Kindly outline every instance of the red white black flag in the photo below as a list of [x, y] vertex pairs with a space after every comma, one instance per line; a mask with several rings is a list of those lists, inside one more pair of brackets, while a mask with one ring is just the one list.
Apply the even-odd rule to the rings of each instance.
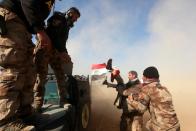
[[108, 71], [106, 68], [106, 64], [104, 63], [100, 64], [92, 64], [91, 70], [92, 68], [91, 76], [91, 80], [96, 80], [106, 77], [106, 75]]

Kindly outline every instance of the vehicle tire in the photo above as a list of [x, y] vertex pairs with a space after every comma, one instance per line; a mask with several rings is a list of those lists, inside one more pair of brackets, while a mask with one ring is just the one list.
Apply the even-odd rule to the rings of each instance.
[[85, 103], [81, 105], [79, 113], [78, 127], [79, 131], [85, 131], [88, 127], [90, 120], [91, 111], [90, 102], [86, 103]]

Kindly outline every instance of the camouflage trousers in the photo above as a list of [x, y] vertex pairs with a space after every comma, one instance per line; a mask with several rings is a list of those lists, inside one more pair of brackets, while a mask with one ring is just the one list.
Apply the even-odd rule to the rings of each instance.
[[151, 119], [146, 123], [146, 129], [147, 127], [148, 131], [180, 131], [180, 126], [179, 122], [174, 125], [175, 126], [169, 127], [162, 127], [153, 123]]
[[53, 70], [56, 77], [57, 82], [58, 92], [60, 99], [60, 104], [64, 104], [66, 101], [67, 93], [67, 89], [68, 83], [66, 82], [67, 76], [66, 78], [65, 74], [71, 75], [72, 71], [73, 64], [71, 62], [70, 65], [71, 65], [69, 69], [70, 70], [66, 70], [66, 64], [61, 58], [59, 55], [59, 52], [55, 49], [51, 49], [53, 50], [49, 53], [40, 48], [39, 42], [35, 49], [35, 60], [37, 73], [37, 77], [36, 82], [34, 86], [34, 104], [35, 108], [41, 108], [43, 104], [44, 100], [45, 89], [45, 85], [47, 81], [48, 68], [48, 64], [50, 65]]
[[120, 131], [142, 131], [143, 119], [142, 114], [137, 112], [133, 112], [125, 113], [123, 112], [121, 116], [120, 127]]
[[23, 22], [18, 16], [11, 12], [5, 9], [0, 8], [0, 15], [5, 16], [7, 32], [6, 36], [0, 36], [0, 123], [4, 122], [13, 117], [25, 115], [31, 113], [31, 106], [33, 99], [33, 87], [35, 80], [35, 70], [33, 62], [33, 50], [34, 46], [31, 40], [32, 36], [27, 30]]

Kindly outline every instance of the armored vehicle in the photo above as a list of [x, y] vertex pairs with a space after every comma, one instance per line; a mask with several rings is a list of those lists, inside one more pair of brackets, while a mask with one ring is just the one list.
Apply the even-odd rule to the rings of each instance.
[[68, 103], [67, 107], [61, 108], [59, 106], [59, 98], [57, 90], [55, 74], [51, 73], [49, 74], [48, 75], [48, 81], [46, 85], [46, 90], [45, 94], [43, 110], [42, 111], [42, 115], [48, 116], [46, 117], [40, 118], [36, 123], [36, 129], [42, 131], [46, 131], [44, 130], [51, 131], [85, 131], [87, 128], [89, 123], [91, 110], [91, 103], [90, 86], [89, 82], [88, 77], [76, 75], [74, 76], [68, 75], [68, 82], [69, 86], [68, 90], [69, 94], [68, 98], [67, 98], [70, 104], [70, 106]]

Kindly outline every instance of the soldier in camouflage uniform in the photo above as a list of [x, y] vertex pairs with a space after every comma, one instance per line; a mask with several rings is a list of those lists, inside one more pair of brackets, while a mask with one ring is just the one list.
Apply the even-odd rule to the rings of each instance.
[[[42, 47], [45, 49], [49, 49], [51, 43], [49, 38], [43, 29], [45, 19], [48, 15], [53, 4], [54, 0], [18, 0], [0, 0], [0, 15], [1, 19], [0, 30], [4, 29], [4, 32], [1, 32], [0, 39], [0, 130], [7, 131], [26, 131], [35, 130], [34, 126], [27, 126], [21, 119], [32, 114], [32, 109], [31, 105], [33, 100], [33, 87], [35, 80], [35, 73], [33, 61], [33, 50], [34, 46], [31, 40], [31, 33], [36, 34], [41, 42]], [[48, 2], [50, 1], [50, 5]]]
[[[66, 13], [66, 14], [60, 12], [56, 12], [49, 18], [48, 22], [48, 26], [46, 29], [47, 34], [48, 34], [52, 41], [53, 48], [52, 48], [51, 52], [47, 52], [42, 50], [42, 48], [40, 48], [40, 44], [38, 43], [35, 50], [35, 60], [37, 72], [37, 78], [36, 82], [34, 86], [34, 108], [35, 108], [37, 112], [41, 112], [41, 108], [44, 100], [45, 86], [47, 80], [48, 68], [48, 64], [51, 64], [50, 65], [53, 70], [57, 80], [58, 92], [60, 99], [60, 107], [62, 107], [68, 103], [66, 99], [68, 94], [67, 93], [67, 78], [65, 74], [71, 75], [72, 71], [72, 68], [73, 64], [69, 55], [66, 48], [66, 41], [67, 41], [70, 28], [73, 27], [73, 23], [77, 21], [77, 20], [80, 16], [80, 13], [78, 9], [74, 7], [71, 7]], [[68, 64], [69, 68], [65, 68], [67, 67]]]
[[180, 125], [176, 114], [174, 108], [171, 95], [167, 89], [167, 88], [161, 85], [159, 81], [159, 75], [158, 70], [154, 67], [149, 67], [144, 70], [143, 75], [143, 86], [141, 92], [140, 94], [139, 92], [139, 99], [135, 99], [133, 95], [130, 95], [128, 99], [128, 103], [134, 108], [138, 110], [139, 112], [144, 113], [148, 108], [150, 115], [150, 120], [148, 121], [146, 126], [148, 130], [153, 131], [180, 131]]
[[[128, 95], [133, 94], [139, 94], [141, 85], [136, 71], [130, 71], [128, 74], [129, 81], [125, 84], [123, 84], [123, 81], [119, 74], [116, 78], [115, 78], [118, 82], [117, 86], [116, 84], [109, 83], [105, 81], [104, 82], [103, 84], [105, 84], [109, 87], [117, 88], [116, 89], [121, 97], [118, 97], [119, 102], [119, 103], [117, 107], [121, 109], [122, 109], [123, 112], [122, 112], [120, 124], [120, 131], [128, 131], [126, 130], [135, 131], [142, 131], [143, 120], [142, 115], [143, 117], [143, 113], [141, 113], [134, 109], [129, 107], [127, 102], [126, 100], [128, 96]], [[112, 74], [115, 74], [115, 72], [118, 72], [118, 69], [113, 69]], [[117, 102], [118, 102], [118, 101], [114, 100]]]

